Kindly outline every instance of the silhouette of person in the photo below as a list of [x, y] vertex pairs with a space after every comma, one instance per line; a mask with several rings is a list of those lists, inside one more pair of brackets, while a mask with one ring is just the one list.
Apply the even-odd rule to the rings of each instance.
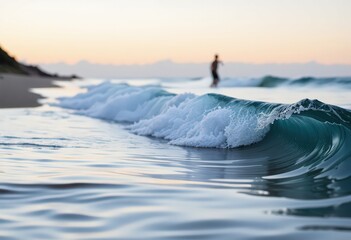
[[217, 72], [218, 65], [219, 63], [223, 64], [222, 62], [218, 60], [218, 56], [216, 53], [214, 61], [211, 64], [211, 71], [213, 79], [213, 81], [210, 87], [217, 87], [218, 84], [220, 80], [219, 76]]

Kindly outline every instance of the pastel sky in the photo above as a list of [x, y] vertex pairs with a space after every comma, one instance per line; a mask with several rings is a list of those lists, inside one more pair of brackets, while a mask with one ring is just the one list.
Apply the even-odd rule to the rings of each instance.
[[351, 0], [345, 0], [0, 0], [0, 44], [19, 59], [34, 63], [46, 63], [61, 62], [74, 63], [81, 60], [86, 60], [96, 63], [127, 64], [137, 64], [151, 63], [164, 59], [170, 59], [177, 62], [209, 62], [215, 53], [219, 53], [224, 61], [255, 63], [300, 63], [312, 61], [328, 64], [351, 64]]

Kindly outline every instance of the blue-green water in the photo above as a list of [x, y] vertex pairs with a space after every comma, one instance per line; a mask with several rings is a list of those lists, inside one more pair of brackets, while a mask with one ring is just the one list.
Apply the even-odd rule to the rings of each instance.
[[[137, 87], [107, 83], [99, 90], [91, 87], [87, 95], [57, 102], [63, 106], [81, 110], [71, 110], [46, 104], [42, 107], [25, 109], [0, 109], [0, 239], [349, 239], [351, 235], [351, 147], [350, 116], [351, 97], [346, 89], [277, 88], [263, 89], [257, 87], [243, 88], [208, 89], [200, 86], [174, 83], [164, 89], [157, 87]], [[56, 97], [74, 93], [76, 83], [67, 83], [67, 89], [46, 89], [38, 91], [49, 97]], [[300, 100], [305, 98], [317, 98], [321, 100]], [[233, 97], [249, 99], [241, 100]]]

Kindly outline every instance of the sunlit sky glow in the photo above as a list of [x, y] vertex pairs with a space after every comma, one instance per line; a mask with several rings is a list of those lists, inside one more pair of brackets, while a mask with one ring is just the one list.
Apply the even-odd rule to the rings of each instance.
[[212, 59], [213, 53], [219, 53], [225, 61], [256, 63], [290, 63], [314, 61], [329, 64], [351, 64], [351, 0], [345, 0], [10, 0], [0, 0], [0, 44], [19, 59], [34, 63], [46, 63], [61, 62], [74, 63], [81, 60], [86, 60], [96, 63], [124, 64], [149, 63], [164, 59], [170, 59], [177, 62], [206, 62]]

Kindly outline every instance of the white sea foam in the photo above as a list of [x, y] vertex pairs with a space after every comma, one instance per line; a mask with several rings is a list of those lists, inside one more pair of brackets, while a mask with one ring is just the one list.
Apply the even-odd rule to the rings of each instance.
[[227, 101], [220, 100], [219, 96], [213, 95], [207, 95], [197, 96], [193, 94], [186, 93], [177, 95], [171, 94], [158, 87], [135, 87], [122, 84], [115, 84], [106, 82], [94, 87], [90, 87], [86, 93], [80, 94], [72, 98], [61, 99], [60, 106], [78, 110], [77, 113], [97, 118], [123, 122], [133, 123], [127, 127], [131, 132], [141, 135], [148, 135], [169, 140], [171, 144], [186, 146], [201, 147], [206, 147], [229, 148], [252, 144], [261, 140], [269, 130], [269, 126], [259, 128], [259, 121], [257, 112], [252, 108], [246, 108], [242, 106], [228, 105]]

